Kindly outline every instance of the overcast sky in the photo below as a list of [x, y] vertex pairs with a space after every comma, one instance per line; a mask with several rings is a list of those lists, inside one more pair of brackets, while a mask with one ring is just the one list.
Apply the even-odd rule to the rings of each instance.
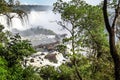
[[[47, 5], [51, 5], [58, 0], [21, 0], [19, 1], [23, 4], [34, 4]], [[98, 4], [102, 1], [104, 0], [84, 0], [91, 4], [96, 5], [94, 4]], [[69, 0], [63, 0], [66, 1], [71, 1]]]

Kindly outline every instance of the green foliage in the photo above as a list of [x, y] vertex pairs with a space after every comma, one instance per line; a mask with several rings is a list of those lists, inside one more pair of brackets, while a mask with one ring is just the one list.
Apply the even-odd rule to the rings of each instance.
[[48, 66], [42, 67], [39, 73], [40, 75], [43, 79], [44, 80], [50, 79], [51, 80], [77, 80], [74, 73], [74, 69], [65, 65], [61, 65], [60, 67], [55, 69], [54, 67], [50, 66]]
[[25, 40], [21, 40], [21, 38], [19, 34], [15, 34], [17, 35], [11, 37], [10, 36], [11, 40], [12, 41], [8, 42], [8, 47], [11, 49], [8, 49], [12, 52], [16, 52], [18, 54], [16, 55], [26, 56], [30, 55], [34, 52], [35, 52], [32, 46], [29, 41]]
[[[33, 72], [32, 73], [33, 68], [28, 68], [30, 67], [23, 69], [20, 63], [23, 59], [23, 57], [30, 55], [34, 52], [36, 51], [34, 50], [29, 42], [25, 40], [21, 40], [20, 36], [18, 35], [14, 35], [16, 36], [13, 36], [9, 38], [11, 40], [8, 40], [8, 43], [4, 43], [4, 46], [1, 42], [0, 45], [0, 57], [1, 55], [0, 60], [0, 79], [3, 80], [9, 79], [10, 80], [41, 80], [41, 79], [38, 75], [38, 78], [36, 74], [35, 76]], [[24, 76], [26, 75], [25, 74], [28, 75], [29, 76]], [[32, 77], [27, 77], [30, 76]]]
[[7, 12], [10, 12], [11, 9], [9, 8], [6, 1], [4, 0], [0, 0], [0, 6], [1, 4], [0, 9], [0, 14], [3, 14]]
[[77, 80], [77, 78], [76, 74], [74, 70], [76, 70], [72, 67], [70, 67], [66, 65], [61, 65], [59, 68], [60, 74], [59, 75], [59, 79], [62, 80]]
[[[23, 74], [24, 74], [26, 69], [23, 69], [20, 63], [23, 59], [23, 57], [30, 55], [35, 52], [34, 48], [32, 46], [29, 41], [25, 40], [21, 40], [21, 36], [20, 38], [19, 34], [12, 36], [9, 32], [5, 32], [1, 31], [5, 28], [1, 25], [0, 28], [0, 37], [1, 35], [0, 44], [0, 80], [25, 80], [23, 79], [28, 77], [24, 77]], [[26, 80], [31, 80], [30, 78]], [[35, 80], [35, 76], [34, 79], [32, 80]], [[31, 75], [33, 74], [32, 72]], [[40, 80], [42, 79], [37, 79]], [[29, 73], [30, 75], [30, 72]]]
[[[62, 21], [58, 24], [60, 25], [66, 29], [71, 33], [71, 37], [63, 40], [66, 42], [71, 41], [72, 45], [72, 50], [73, 54], [71, 58], [72, 63], [70, 64], [74, 65], [74, 69], [75, 68], [77, 67], [77, 71], [78, 70], [76, 73], [79, 71], [79, 72], [83, 79], [88, 80], [110, 80], [114, 79], [113, 72], [114, 74], [113, 67], [113, 62], [111, 57], [109, 53], [109, 48], [106, 31], [105, 32], [102, 12], [101, 5], [93, 6], [88, 4], [81, 0], [74, 0], [67, 2], [63, 2], [62, 0], [58, 0], [54, 5], [54, 11], [61, 14], [61, 17]], [[85, 56], [79, 56], [80, 53], [81, 55], [81, 47], [84, 48], [86, 48], [85, 52]], [[71, 30], [70, 30], [68, 25], [65, 25], [68, 24], [73, 27], [72, 28]], [[109, 69], [110, 71], [107, 70]], [[74, 54], [75, 53], [77, 54]], [[75, 64], [76, 62], [76, 65]]]
[[63, 53], [63, 56], [65, 52], [67, 47], [64, 45], [57, 45], [57, 50], [61, 53]]
[[20, 64], [17, 64], [11, 67], [9, 67], [8, 72], [9, 70], [7, 78], [10, 80], [23, 80], [23, 75], [22, 77], [23, 71], [23, 69]]
[[12, 80], [43, 80], [39, 75], [35, 69], [35, 68], [31, 66], [27, 67], [24, 69], [20, 66], [22, 65], [17, 64], [19, 65], [16, 65], [9, 69], [9, 73], [7, 77], [7, 79]]
[[[72, 48], [71, 50], [73, 53], [73, 55], [67, 56], [70, 58], [70, 62], [67, 63], [60, 66], [60, 67], [56, 68], [49, 66], [42, 67], [40, 70], [30, 66], [23, 69], [20, 63], [22, 59], [23, 61], [23, 57], [26, 56], [30, 55], [35, 52], [29, 41], [25, 40], [21, 40], [21, 38], [18, 34], [13, 36], [6, 32], [7, 33], [5, 33], [1, 31], [5, 28], [1, 25], [0, 26], [0, 38], [1, 36], [0, 43], [0, 79], [3, 80], [8, 80], [6, 79], [13, 80], [77, 80], [79, 79], [79, 75], [81, 76], [83, 80], [112, 80], [114, 79], [113, 72], [114, 74], [113, 65], [113, 61], [109, 53], [109, 46], [107, 40], [107, 35], [104, 28], [103, 17], [101, 8], [99, 5], [95, 6], [89, 5], [83, 1], [81, 0], [73, 0], [68, 2], [63, 2], [62, 0], [58, 0], [54, 5], [54, 11], [60, 13], [62, 21], [58, 22], [58, 24], [69, 31], [71, 35], [69, 38], [64, 39], [64, 42], [69, 42], [70, 40], [72, 44]], [[0, 3], [1, 7], [0, 8], [0, 14], [6, 15], [9, 19], [13, 19], [6, 13], [14, 12], [18, 14], [21, 19], [22, 19], [25, 14], [24, 12], [20, 10], [16, 10], [13, 6], [14, 4], [13, 0], [10, 0], [10, 3], [8, 3], [4, 0], [1, 0]], [[63, 53], [66, 48], [67, 47], [63, 45], [59, 45], [60, 46], [57, 46], [58, 50]], [[81, 47], [83, 48], [87, 48], [85, 55], [81, 55]], [[70, 30], [66, 24], [68, 24], [72, 27]], [[35, 29], [32, 30], [37, 34]], [[117, 45], [118, 51], [119, 49], [119, 45]], [[115, 2], [115, 0], [114, 0], [114, 4]]]
[[[3, 32], [4, 26], [0, 24], [0, 38], [1, 36], [0, 41], [0, 80], [42, 80], [39, 76], [34, 74], [33, 71], [34, 71], [33, 68], [28, 68], [30, 67], [23, 69], [20, 62], [23, 60], [23, 57], [30, 55], [35, 52], [34, 48], [32, 46], [29, 41], [25, 40], [22, 40], [20, 36], [19, 35], [19, 34], [14, 35], [14, 36], [9, 33], [11, 32]], [[0, 0], [0, 15], [5, 15], [7, 18], [8, 23], [10, 26], [11, 19], [15, 16], [10, 16], [9, 13], [14, 12], [12, 13], [17, 13], [19, 18], [22, 20], [23, 20], [23, 16], [27, 15], [26, 14], [24, 11], [20, 10], [14, 8], [14, 0], [10, 0], [7, 2], [4, 0]], [[25, 76], [26, 75], [28, 76]]]
[[31, 66], [28, 67], [23, 70], [23, 75], [22, 73], [23, 80], [43, 80], [39, 75], [37, 72], [37, 69]]
[[35, 52], [35, 51], [29, 42], [25, 40], [21, 40], [21, 38], [18, 34], [14, 36], [11, 36], [9, 37], [10, 39], [1, 50], [2, 50], [2, 53], [0, 55], [4, 57], [8, 62], [8, 66], [11, 67], [16, 64], [18, 64], [22, 59], [23, 61], [23, 57], [26, 56], [30, 55]]
[[[76, 57], [76, 61], [78, 69], [83, 79], [84, 80], [112, 80], [114, 79], [113, 76], [114, 78], [113, 73], [113, 65], [112, 63], [110, 64], [106, 62], [107, 63], [103, 63], [104, 61], [108, 61], [106, 60], [101, 60], [103, 59], [96, 60], [92, 61], [94, 60], [91, 60], [91, 58], [88, 58], [80, 54], [77, 54]], [[68, 62], [66, 63], [61, 65], [60, 67], [56, 68], [55, 68], [51, 66], [45, 66], [41, 68], [40, 67], [40, 71], [38, 73], [43, 80], [48, 80], [46, 79], [55, 80], [79, 80], [79, 79], [75, 70], [75, 67], [72, 62]], [[94, 59], [93, 57], [92, 59]]]
[[6, 76], [8, 75], [7, 66], [6, 68], [7, 63], [8, 62], [4, 59], [0, 57], [0, 80], [6, 80]]
[[7, 35], [3, 32], [4, 26], [0, 24], [0, 43], [3, 43], [7, 41], [7, 37], [4, 35]]
[[54, 67], [50, 66], [45, 66], [43, 67], [42, 67], [39, 73], [39, 74], [43, 79], [44, 80], [49, 80], [47, 79], [54, 80], [58, 79], [58, 73], [59, 75], [58, 71], [56, 71]]

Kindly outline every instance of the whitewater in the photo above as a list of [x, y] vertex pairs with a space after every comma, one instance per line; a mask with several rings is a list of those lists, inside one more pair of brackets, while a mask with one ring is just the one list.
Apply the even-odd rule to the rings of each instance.
[[69, 33], [68, 31], [64, 29], [56, 23], [56, 21], [60, 21], [61, 19], [59, 14], [54, 14], [52, 10], [52, 8], [48, 8], [50, 9], [42, 11], [37, 11], [33, 9], [28, 13], [28, 18], [24, 20], [24, 23], [21, 22], [21, 21], [16, 14], [12, 13], [11, 16], [15, 15], [13, 16], [16, 16], [12, 19], [12, 23], [11, 27], [7, 25], [7, 23], [6, 16], [0, 16], [0, 20], [1, 24], [5, 26], [5, 29], [10, 31], [14, 28], [18, 29], [19, 30], [25, 30], [30, 28], [39, 27], [52, 30], [53, 31], [58, 34], [62, 34], [66, 33], [69, 34]]

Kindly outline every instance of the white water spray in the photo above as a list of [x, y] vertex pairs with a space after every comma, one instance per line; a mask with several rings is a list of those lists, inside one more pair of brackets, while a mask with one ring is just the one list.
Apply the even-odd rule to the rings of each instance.
[[50, 10], [44, 11], [37, 11], [33, 10], [29, 12], [31, 13], [28, 13], [28, 23], [24, 23], [24, 26], [22, 23], [19, 18], [16, 17], [12, 19], [12, 27], [9, 27], [7, 24], [6, 17], [4, 16], [0, 16], [0, 20], [1, 24], [3, 24], [7, 30], [11, 30], [11, 29], [15, 28], [19, 30], [23, 30], [33, 27], [38, 27], [38, 26], [43, 28], [52, 30], [53, 31], [58, 34], [61, 34], [68, 33], [66, 34], [70, 33], [65, 30], [61, 30], [62, 28], [62, 27], [58, 25], [55, 21], [57, 20], [58, 22], [60, 19], [60, 15], [56, 14], [53, 13], [51, 9]]

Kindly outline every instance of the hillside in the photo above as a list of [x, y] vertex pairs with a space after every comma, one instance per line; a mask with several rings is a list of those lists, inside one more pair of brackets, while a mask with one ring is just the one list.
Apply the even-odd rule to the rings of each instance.
[[36, 27], [37, 28], [32, 28], [21, 31], [16, 29], [12, 29], [12, 33], [14, 34], [19, 33], [22, 37], [31, 36], [42, 34], [45, 35], [55, 35], [57, 34], [52, 31], [47, 29]]

